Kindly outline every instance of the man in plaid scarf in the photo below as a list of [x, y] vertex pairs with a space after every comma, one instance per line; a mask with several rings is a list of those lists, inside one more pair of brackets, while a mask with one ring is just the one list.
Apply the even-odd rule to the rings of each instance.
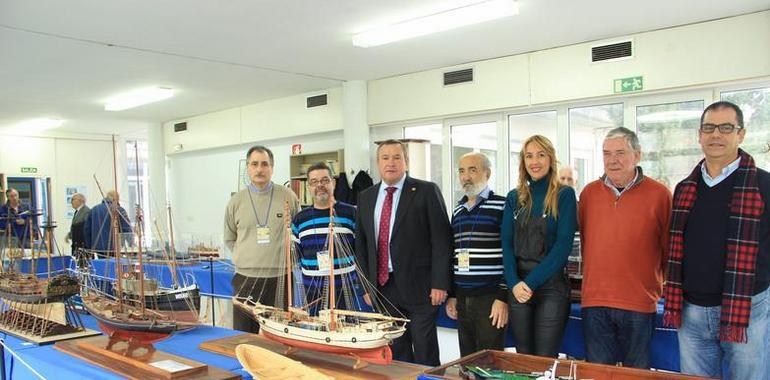
[[664, 295], [666, 300], [664, 323], [678, 329], [682, 372], [702, 376], [735, 379], [767, 379], [770, 374], [770, 325], [770, 213], [770, 173], [756, 167], [752, 156], [738, 148], [745, 136], [742, 111], [734, 104], [721, 101], [708, 106], [703, 112], [698, 137], [705, 157], [687, 178], [678, 184], [674, 193], [667, 283]]

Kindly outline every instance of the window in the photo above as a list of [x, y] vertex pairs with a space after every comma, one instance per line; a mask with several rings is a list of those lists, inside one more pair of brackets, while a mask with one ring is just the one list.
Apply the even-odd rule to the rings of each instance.
[[426, 171], [427, 176], [423, 179], [436, 183], [441, 189], [442, 183], [442, 124], [429, 124], [431, 125], [413, 126], [404, 128], [404, 138], [409, 139], [424, 139], [430, 141], [430, 147], [429, 162]]
[[704, 107], [703, 100], [637, 106], [636, 111], [637, 132], [642, 150], [641, 166], [644, 174], [663, 183], [672, 191], [678, 182], [689, 175], [695, 165], [699, 162], [703, 155], [697, 140], [700, 116]]
[[741, 147], [754, 157], [756, 166], [766, 170], [770, 170], [770, 154], [768, 151], [768, 144], [770, 141], [770, 87], [763, 88], [721, 92], [721, 99], [734, 103], [740, 107], [744, 115], [744, 125], [746, 129], [745, 137]]
[[533, 135], [538, 134], [546, 137], [557, 147], [557, 111], [548, 111], [543, 112], [515, 115], [509, 115], [509, 160], [510, 176], [509, 184], [511, 189], [518, 187], [519, 161], [519, 154], [523, 147], [522, 145], [525, 140]]
[[571, 164], [578, 170], [577, 177], [577, 191], [578, 195], [586, 183], [598, 178], [604, 173], [602, 151], [604, 137], [612, 129], [623, 126], [623, 103], [583, 107], [569, 109], [570, 153]]
[[[496, 178], [497, 130], [497, 122], [486, 122], [482, 123], [457, 125], [451, 125], [451, 134], [452, 156], [451, 161], [454, 169], [460, 157], [464, 154], [472, 152], [479, 152], [484, 154], [489, 158], [492, 168], [492, 174], [488, 183], [489, 188], [495, 190]], [[464, 194], [457, 178], [456, 169], [452, 170], [453, 179], [452, 184], [453, 193], [452, 204], [456, 204], [464, 195]]]

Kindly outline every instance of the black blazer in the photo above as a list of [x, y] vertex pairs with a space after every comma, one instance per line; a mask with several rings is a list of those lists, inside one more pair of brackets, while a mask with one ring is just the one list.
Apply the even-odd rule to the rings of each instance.
[[[393, 267], [392, 275], [402, 302], [415, 305], [429, 304], [431, 288], [449, 290], [451, 285], [452, 232], [444, 202], [438, 187], [433, 183], [412, 178], [407, 176], [405, 180], [397, 207], [390, 243], [390, 254]], [[355, 244], [357, 262], [369, 281], [377, 287], [377, 241], [375, 237], [375, 227], [374, 214], [380, 183], [360, 192], [358, 199], [358, 210], [356, 218], [356, 239]]]

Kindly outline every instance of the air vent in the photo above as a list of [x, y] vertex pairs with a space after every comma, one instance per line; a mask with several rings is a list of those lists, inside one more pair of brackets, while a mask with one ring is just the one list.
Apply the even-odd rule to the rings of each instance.
[[187, 122], [182, 122], [174, 124], [174, 132], [179, 132], [186, 131], [187, 129]]
[[327, 100], [327, 94], [321, 94], [323, 95], [311, 96], [306, 98], [306, 107], [309, 108], [327, 105], [328, 101]]
[[443, 82], [445, 86], [450, 85], [469, 82], [473, 82], [473, 68], [467, 68], [469, 69], [457, 70], [458, 71], [445, 72], [443, 76]]
[[633, 45], [631, 40], [620, 42], [606, 45], [594, 46], [592, 48], [592, 62], [596, 62], [620, 59], [633, 57]]

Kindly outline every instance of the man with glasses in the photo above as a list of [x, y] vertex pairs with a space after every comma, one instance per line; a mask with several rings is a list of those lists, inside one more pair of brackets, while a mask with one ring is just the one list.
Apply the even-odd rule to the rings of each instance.
[[657, 304], [663, 289], [664, 270], [668, 251], [668, 230], [671, 206], [671, 193], [664, 185], [644, 175], [640, 166], [641, 148], [637, 134], [623, 126], [612, 130], [604, 137], [603, 148], [604, 176], [588, 184], [581, 193], [578, 211], [583, 262], [582, 303], [583, 330], [586, 346], [586, 359], [590, 362], [613, 365], [619, 362], [628, 367], [649, 369], [651, 354], [650, 345], [655, 325]]
[[[328, 237], [330, 220], [330, 208], [333, 202], [333, 214], [335, 238], [334, 261], [336, 308], [346, 309], [350, 307], [360, 311], [362, 305], [346, 305], [345, 299], [351, 299], [354, 303], [358, 302], [358, 297], [363, 295], [356, 283], [350, 283], [356, 280], [354, 247], [355, 235], [355, 206], [333, 200], [335, 185], [331, 170], [327, 164], [319, 162], [309, 166], [307, 174], [307, 184], [313, 199], [313, 206], [298, 212], [292, 220], [293, 239], [298, 243], [303, 281], [311, 313], [315, 314], [317, 309], [324, 306], [320, 300], [325, 296], [324, 292], [328, 279], [331, 263]], [[352, 280], [343, 282], [342, 277]]]
[[[284, 206], [288, 201], [290, 213], [294, 214], [299, 208], [299, 202], [296, 195], [289, 189], [272, 182], [274, 160], [272, 150], [257, 144], [247, 151], [247, 173], [250, 181], [245, 188], [232, 196], [226, 208], [224, 222], [224, 243], [232, 253], [232, 260], [235, 267], [235, 272], [232, 282], [234, 296], [243, 302], [250, 297], [252, 301], [274, 306], [279, 277], [285, 274], [282, 270], [284, 257]], [[259, 326], [246, 312], [234, 306], [233, 311], [233, 329], [249, 332], [258, 332]]]
[[770, 198], [770, 173], [756, 167], [753, 157], [739, 148], [746, 134], [741, 108], [732, 103], [721, 101], [710, 105], [703, 111], [698, 137], [705, 158], [697, 165], [689, 176], [678, 184], [675, 191], [671, 228], [671, 245], [666, 288], [664, 295], [666, 299], [664, 321], [666, 325], [678, 328], [682, 372], [701, 376], [737, 379], [765, 379], [770, 372], [768, 345], [770, 340], [770, 216], [768, 209]]

